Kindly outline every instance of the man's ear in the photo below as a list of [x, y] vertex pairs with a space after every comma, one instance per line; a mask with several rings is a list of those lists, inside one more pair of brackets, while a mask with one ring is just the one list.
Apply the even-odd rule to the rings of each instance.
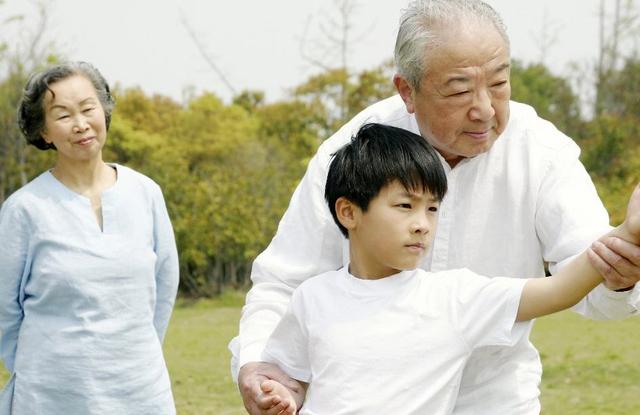
[[352, 230], [356, 228], [358, 221], [359, 216], [361, 211], [359, 207], [345, 197], [340, 197], [336, 200], [335, 205], [336, 215], [338, 219], [342, 226], [348, 230]]
[[393, 82], [398, 92], [402, 98], [405, 104], [408, 113], [414, 113], [414, 93], [413, 89], [407, 81], [402, 75], [396, 73], [393, 78]]

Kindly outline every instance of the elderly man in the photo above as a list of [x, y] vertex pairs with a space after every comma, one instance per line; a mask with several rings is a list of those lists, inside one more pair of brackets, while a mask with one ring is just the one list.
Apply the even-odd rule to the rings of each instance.
[[[485, 276], [544, 276], [544, 262], [549, 262], [552, 273], [609, 229], [608, 216], [585, 169], [578, 159], [579, 149], [573, 141], [537, 115], [532, 107], [510, 101], [510, 45], [502, 20], [491, 7], [479, 0], [423, 0], [410, 4], [402, 17], [395, 50], [397, 73], [393, 79], [399, 94], [373, 105], [355, 117], [319, 148], [294, 194], [272, 242], [255, 261], [252, 272], [253, 286], [247, 297], [240, 324], [240, 335], [231, 342], [233, 371], [239, 372], [239, 384], [247, 410], [253, 414], [266, 413], [259, 383], [268, 378], [275, 379], [294, 390], [298, 387], [276, 368], [260, 362], [263, 345], [284, 312], [293, 290], [305, 279], [348, 263], [344, 241], [322, 197], [331, 154], [348, 141], [365, 121], [397, 126], [420, 134], [439, 151], [450, 188], [441, 205], [439, 221], [432, 251], [421, 267], [434, 271], [465, 267]], [[473, 354], [466, 366], [459, 391], [455, 414], [538, 414], [541, 365], [537, 351], [525, 336], [515, 347], [489, 347]], [[640, 277], [640, 248], [614, 238], [592, 247], [600, 259], [594, 263], [608, 284], [597, 288], [575, 309], [585, 316], [600, 319], [624, 318], [638, 312], [640, 289], [634, 286]]]

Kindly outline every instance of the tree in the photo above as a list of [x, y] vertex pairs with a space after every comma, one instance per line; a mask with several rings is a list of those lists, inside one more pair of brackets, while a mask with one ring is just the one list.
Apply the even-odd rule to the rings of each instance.
[[[16, 111], [28, 74], [40, 68], [47, 63], [55, 62], [57, 58], [51, 52], [55, 47], [51, 44], [45, 42], [48, 18], [48, 12], [47, 5], [42, 2], [36, 4], [38, 15], [35, 23], [31, 22], [27, 25], [23, 16], [11, 16], [5, 19], [1, 27], [7, 31], [17, 24], [22, 37], [20, 41], [9, 44], [5, 41], [0, 41], [0, 73], [4, 77], [0, 82], [0, 204], [4, 201], [8, 195], [27, 183], [27, 181], [46, 168], [50, 166], [53, 158], [51, 152], [42, 152], [32, 147], [28, 146], [18, 129], [16, 123]], [[6, 32], [0, 34], [4, 37]]]
[[594, 106], [594, 114], [599, 115], [616, 106], [613, 97], [615, 93], [614, 73], [620, 69], [619, 64], [625, 59], [624, 50], [625, 40], [633, 42], [632, 56], [637, 53], [637, 45], [635, 41], [640, 34], [640, 17], [636, 8], [634, 0], [615, 0], [613, 17], [608, 17], [605, 12], [605, 1], [601, 0], [599, 16], [600, 33], [599, 40], [599, 54], [595, 69], [596, 79], [596, 96]]
[[532, 105], [540, 116], [552, 122], [561, 130], [574, 138], [581, 135], [582, 123], [580, 113], [580, 106], [579, 99], [572, 89], [567, 80], [553, 75], [546, 67], [540, 64], [532, 64], [524, 67], [518, 60], [512, 60], [511, 72], [512, 99]]

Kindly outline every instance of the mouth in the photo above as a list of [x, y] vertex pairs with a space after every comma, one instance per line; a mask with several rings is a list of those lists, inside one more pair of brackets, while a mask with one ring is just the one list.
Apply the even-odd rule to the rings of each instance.
[[405, 245], [409, 250], [413, 252], [420, 253], [424, 252], [426, 249], [426, 245], [425, 243], [417, 242], [418, 243], [414, 243]]
[[487, 130], [477, 131], [465, 131], [465, 134], [476, 140], [485, 140], [489, 138], [491, 131], [491, 129], [485, 129]]
[[75, 144], [83, 146], [88, 144], [92, 142], [96, 138], [94, 136], [90, 137], [83, 138], [73, 143]]

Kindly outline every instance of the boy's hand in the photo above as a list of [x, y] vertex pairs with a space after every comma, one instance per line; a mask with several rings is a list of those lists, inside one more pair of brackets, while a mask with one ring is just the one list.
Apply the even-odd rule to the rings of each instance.
[[640, 184], [634, 190], [630, 198], [624, 223], [616, 229], [616, 237], [605, 237], [594, 243], [588, 253], [591, 264], [596, 268], [605, 280], [605, 284], [609, 289], [618, 290], [631, 289], [640, 279], [640, 242]]
[[274, 364], [262, 362], [252, 362], [242, 366], [239, 373], [238, 382], [240, 392], [242, 396], [245, 408], [250, 415], [271, 415], [268, 411], [272, 406], [271, 401], [263, 399], [264, 395], [261, 385], [268, 380], [274, 380], [288, 389], [295, 398], [294, 401], [296, 407], [301, 407], [302, 403], [304, 399], [305, 391], [301, 384], [288, 376]]
[[259, 406], [268, 408], [269, 409], [261, 411], [263, 415], [295, 415], [297, 412], [297, 407], [294, 396], [288, 389], [278, 382], [271, 380], [263, 381], [260, 386], [263, 393], [258, 400], [262, 401]]

